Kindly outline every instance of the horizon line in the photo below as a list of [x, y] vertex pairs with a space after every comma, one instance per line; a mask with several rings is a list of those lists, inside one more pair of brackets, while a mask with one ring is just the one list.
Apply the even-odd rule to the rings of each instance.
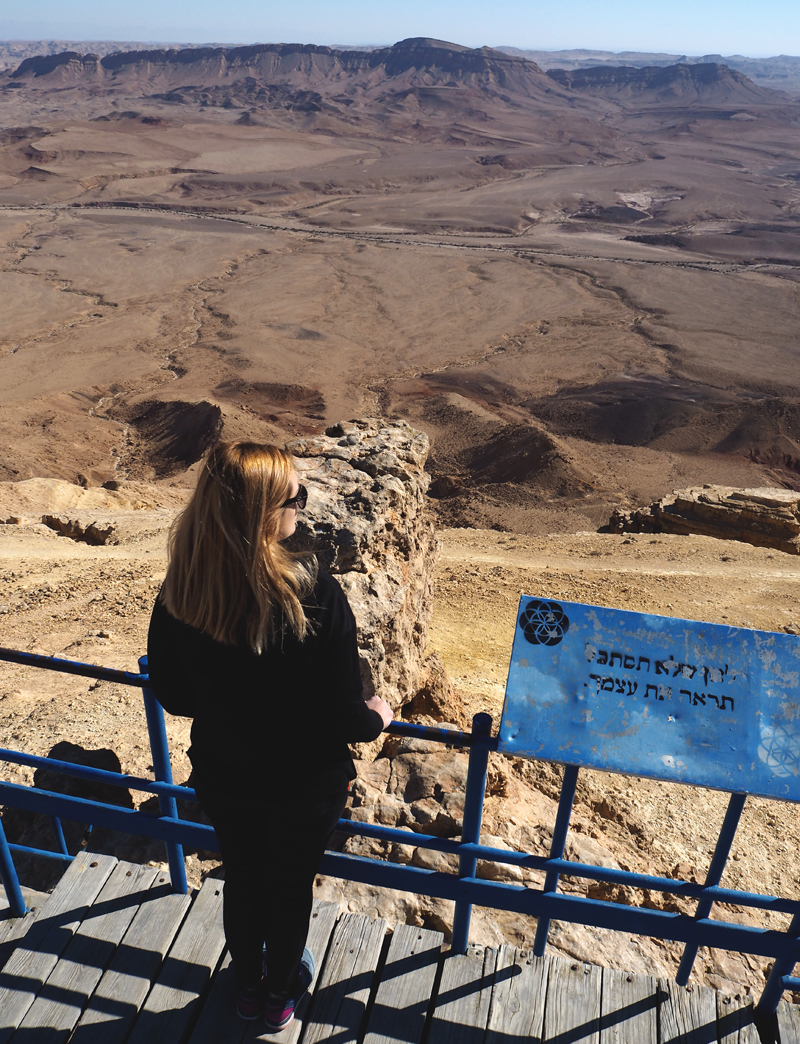
[[[390, 48], [403, 40], [391, 43], [321, 44], [297, 40], [268, 40], [246, 42], [218, 41], [193, 42], [161, 40], [114, 39], [109, 37], [97, 37], [77, 39], [56, 36], [27, 38], [0, 38], [0, 46], [44, 44], [115, 44], [138, 45], [149, 48], [172, 49], [230, 48], [295, 44], [325, 47], [335, 50], [373, 50]], [[687, 50], [680, 54], [666, 51], [627, 48], [617, 51], [607, 48], [567, 47], [539, 47], [499, 44], [495, 45], [483, 45], [499, 51], [511, 50], [534, 53], [561, 54], [580, 52], [591, 54], [657, 56], [663, 58], [693, 58], [716, 57], [733, 59], [764, 60], [783, 58], [796, 58], [800, 61], [800, 55], [780, 54], [751, 54], [736, 53], [724, 55], [720, 52], [691, 53]], [[435, 39], [434, 37], [406, 37], [402, 39]], [[452, 44], [456, 41], [440, 41]], [[474, 51], [480, 48], [467, 48]]]

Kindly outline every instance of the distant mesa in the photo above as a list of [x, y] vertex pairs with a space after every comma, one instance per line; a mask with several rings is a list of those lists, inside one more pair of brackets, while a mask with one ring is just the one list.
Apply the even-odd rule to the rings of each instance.
[[698, 101], [721, 104], [775, 103], [777, 91], [757, 86], [744, 74], [722, 63], [680, 64], [663, 67], [655, 66], [641, 68], [605, 65], [583, 69], [549, 69], [546, 75], [563, 87], [570, 90], [620, 101], [661, 103], [673, 100], [682, 104]]
[[189, 48], [178, 50], [174, 48], [117, 52], [101, 57], [95, 54], [82, 55], [74, 51], [26, 58], [11, 75], [16, 79], [29, 76], [41, 77], [66, 68], [88, 72], [101, 71], [114, 74], [133, 69], [141, 72], [145, 67], [174, 66], [215, 66], [223, 72], [254, 70], [260, 72], [290, 72], [301, 61], [301, 68], [323, 74], [354, 73], [383, 68], [389, 77], [411, 69], [438, 68], [444, 72], [484, 72], [492, 70], [528, 68], [544, 75], [535, 63], [486, 47], [474, 49], [451, 43], [425, 38], [409, 38], [389, 47], [368, 51], [348, 50], [340, 51], [329, 47], [306, 44], [269, 44], [237, 47]]
[[[434, 50], [441, 50], [453, 52], [466, 52], [472, 49], [465, 46], [432, 38], [418, 37], [416, 38], [407, 38], [397, 43], [388, 49], [397, 53], [426, 52]], [[481, 48], [476, 50], [491, 52], [492, 48]], [[501, 54], [502, 52], [497, 51], [493, 53]]]
[[57, 54], [41, 55], [25, 59], [15, 71], [11, 74], [13, 78], [18, 78], [28, 75], [39, 77], [47, 75], [59, 69], [69, 69], [80, 73], [97, 72], [100, 57], [95, 54], [82, 54], [72, 51], [68, 51]]
[[118, 52], [102, 56], [71, 51], [25, 58], [11, 75], [14, 80], [34, 80], [48, 77], [77, 83], [87, 78], [118, 82], [130, 77], [147, 82], [170, 80], [174, 88], [206, 84], [210, 87], [251, 78], [263, 84], [311, 87], [336, 86], [340, 93], [350, 87], [367, 90], [395, 80], [398, 88], [463, 86], [492, 87], [530, 96], [561, 92], [535, 63], [487, 47], [473, 48], [427, 38], [410, 38], [388, 47], [368, 51], [338, 50], [329, 47], [301, 44], [270, 44], [239, 47], [172, 48]]
[[[60, 54], [70, 51], [75, 52], [79, 46], [81, 54], [94, 53], [100, 56], [119, 51], [140, 50], [144, 45], [140, 42], [102, 40], [104, 41], [83, 41], [55, 40], [51, 38], [45, 40], [9, 41], [11, 40], [0, 41], [0, 73], [9, 73], [28, 57], [52, 54]], [[171, 46], [166, 43], [161, 46]]]
[[764, 58], [754, 58], [738, 55], [709, 54], [701, 56], [691, 56], [675, 54], [631, 51], [616, 52], [583, 49], [552, 51], [525, 50], [501, 45], [498, 50], [534, 61], [543, 69], [585, 70], [602, 66], [615, 67], [624, 66], [638, 68], [666, 67], [678, 65], [717, 64], [727, 66], [744, 74], [759, 86], [791, 92], [800, 92], [800, 56], [781, 55]]
[[[564, 116], [567, 106], [573, 119], [581, 119], [581, 110], [591, 117], [609, 102], [629, 106], [702, 105], [735, 108], [737, 119], [747, 119], [749, 107], [782, 105], [791, 100], [783, 93], [757, 86], [743, 73], [717, 62], [644, 67], [601, 65], [591, 68], [544, 70], [528, 58], [489, 47], [473, 48], [421, 36], [403, 40], [391, 46], [369, 50], [341, 49], [300, 43], [129, 50], [102, 55], [73, 51], [27, 57], [10, 76], [9, 82], [26, 82], [33, 87], [56, 86], [130, 87], [140, 95], [177, 105], [193, 104], [236, 109], [282, 109], [301, 115], [333, 116], [356, 124], [358, 104], [371, 103], [382, 112], [420, 111], [454, 121], [458, 116], [475, 116], [468, 99], [470, 94], [524, 109], [535, 106], [537, 116]], [[258, 123], [249, 110], [240, 117], [240, 123]]]
[[[591, 109], [603, 100], [626, 104], [700, 103], [741, 107], [789, 101], [788, 95], [757, 85], [743, 73], [723, 62], [677, 59], [678, 64], [612, 65], [607, 61], [592, 67], [544, 69], [521, 53], [487, 47], [472, 48], [423, 36], [368, 50], [343, 49], [299, 43], [122, 50], [102, 55], [72, 51], [26, 57], [11, 74], [8, 82], [78, 84], [128, 84], [171, 103], [243, 107], [260, 103], [299, 112], [344, 111], [360, 95], [385, 103], [387, 90], [400, 97], [403, 91], [445, 91], [455, 88], [470, 88], [495, 95], [507, 103], [523, 99], [551, 105], [576, 104], [576, 96], [583, 96]], [[287, 96], [286, 91], [312, 92], [304, 97]], [[741, 111], [736, 118], [746, 119], [749, 114]]]

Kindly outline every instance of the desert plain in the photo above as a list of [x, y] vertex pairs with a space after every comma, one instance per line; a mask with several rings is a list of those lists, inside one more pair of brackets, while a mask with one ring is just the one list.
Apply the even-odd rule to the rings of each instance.
[[[614, 507], [632, 508], [692, 484], [800, 489], [800, 374], [797, 345], [800, 259], [800, 101], [717, 64], [593, 76], [580, 69], [550, 75], [521, 57], [416, 39], [368, 55], [297, 46], [32, 58], [0, 75], [0, 454], [1, 644], [131, 669], [142, 652], [150, 607], [163, 574], [167, 519], [184, 500], [201, 457], [219, 437], [284, 442], [354, 416], [402, 418], [431, 436], [429, 506], [444, 535], [429, 646], [441, 656], [461, 699], [453, 715], [500, 709], [517, 601], [523, 592], [797, 634], [799, 560], [776, 551], [705, 538], [598, 534]], [[723, 799], [615, 777], [589, 776], [578, 799], [583, 834], [602, 839], [623, 865], [666, 873], [705, 873]], [[44, 755], [58, 739], [115, 749], [125, 771], [146, 773], [149, 761], [139, 708], [114, 686], [5, 667], [0, 672], [0, 732], [4, 744]], [[751, 801], [725, 882], [799, 897], [798, 814], [794, 806]], [[123, 547], [93, 547], [49, 531], [40, 516], [76, 508], [153, 513], [152, 533]], [[758, 987], [765, 965], [710, 953], [699, 972], [713, 985]], [[188, 777], [186, 722], [171, 724], [177, 778]], [[563, 932], [561, 951], [589, 957], [601, 944]], [[601, 954], [624, 967], [634, 958], [606, 941]], [[671, 967], [674, 951], [635, 959]]]

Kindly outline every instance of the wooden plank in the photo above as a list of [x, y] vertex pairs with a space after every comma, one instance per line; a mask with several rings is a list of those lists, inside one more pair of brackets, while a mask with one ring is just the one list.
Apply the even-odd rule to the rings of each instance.
[[18, 944], [38, 918], [45, 903], [50, 897], [49, 893], [36, 891], [22, 886], [23, 896], [29, 911], [21, 918], [11, 917], [9, 907], [3, 891], [0, 886], [0, 898], [2, 898], [2, 920], [0, 920], [0, 969], [4, 966], [11, 954]]
[[4, 967], [11, 955], [41, 914], [42, 907], [30, 909], [28, 913], [22, 918], [9, 919], [0, 923], [0, 968]]
[[70, 865], [45, 904], [39, 917], [10, 956], [0, 974], [0, 1044], [6, 1044], [23, 1018], [101, 889], [117, 863], [114, 857], [83, 852], [77, 855]]
[[600, 1030], [602, 972], [600, 967], [580, 962], [552, 958], [549, 970], [543, 1041], [547, 1042], [568, 1041], [572, 1044], [599, 1044]]
[[315, 1044], [319, 1041], [335, 1040], [337, 1044], [354, 1044], [359, 1036], [386, 930], [386, 923], [382, 920], [373, 920], [361, 915], [347, 914], [337, 924], [310, 1008], [303, 1044]]
[[542, 1039], [550, 957], [536, 958], [528, 951], [522, 951], [503, 944], [498, 952], [486, 1040], [486, 1044], [505, 1044], [510, 1037], [540, 1044]]
[[18, 1032], [24, 1032], [26, 1044], [63, 1044], [75, 1026], [139, 907], [158, 872], [155, 868], [135, 864], [119, 862], [113, 871], [33, 1003], [20, 1024]]
[[602, 974], [600, 1044], [658, 1044], [658, 1014], [659, 996], [657, 979], [650, 976], [632, 974], [615, 969], [603, 968]]
[[800, 1008], [781, 1000], [777, 1010], [777, 1017], [778, 1039], [779, 1044], [800, 1044]]
[[298, 1006], [295, 1018], [291, 1025], [278, 1034], [267, 1034], [261, 1020], [250, 1025], [246, 1038], [249, 1044], [254, 1040], [274, 1042], [278, 1044], [297, 1044], [303, 1033], [323, 971], [331, 939], [339, 914], [338, 904], [315, 901], [310, 922], [307, 944], [314, 954], [316, 963], [316, 978], [310, 989]]
[[209, 877], [200, 889], [154, 984], [136, 1020], [128, 1044], [179, 1044], [188, 1034], [224, 947], [222, 920], [223, 882]]
[[409, 1044], [417, 1044], [421, 1040], [432, 996], [444, 938], [441, 933], [400, 923], [394, 929], [363, 1044], [393, 1044], [399, 1040]]
[[87, 1006], [70, 1040], [70, 1044], [117, 1044], [125, 1039], [161, 968], [165, 956], [172, 944], [191, 903], [191, 896], [169, 892], [169, 877], [162, 873], [155, 879], [148, 898], [140, 907]]
[[[221, 965], [214, 978], [213, 984], [191, 1036], [189, 1044], [240, 1044], [251, 1025], [248, 1021], [239, 1018], [236, 1013], [237, 986], [230, 955], [227, 951]], [[263, 1030], [263, 1019], [253, 1020]]]
[[429, 1044], [482, 1044], [488, 1023], [493, 980], [497, 957], [496, 950], [471, 945], [466, 954], [449, 954], [444, 961], [440, 984], [430, 1025]]
[[719, 1044], [760, 1044], [760, 1038], [754, 1022], [754, 1005], [751, 997], [739, 995], [731, 996], [718, 993], [716, 997], [717, 1001], [717, 1028]]
[[[248, 1022], [235, 1016], [237, 988], [229, 953], [226, 954], [190, 1040], [190, 1044], [238, 1044], [244, 1039], [251, 1041], [260, 1039], [287, 1044], [295, 1044], [302, 1031], [305, 1013], [309, 1004], [308, 996], [304, 997], [297, 1009], [296, 1017], [292, 1024], [279, 1034], [266, 1034], [262, 1018]], [[307, 943], [321, 967], [338, 913], [337, 904], [315, 901], [311, 915]], [[316, 985], [316, 981], [312, 986], [312, 992]]]
[[717, 1040], [716, 1027], [716, 997], [713, 990], [692, 984], [686, 987], [679, 987], [672, 979], [658, 979], [661, 994], [660, 1025], [661, 1041], [666, 1042], [677, 1041], [681, 1044], [706, 1044]]

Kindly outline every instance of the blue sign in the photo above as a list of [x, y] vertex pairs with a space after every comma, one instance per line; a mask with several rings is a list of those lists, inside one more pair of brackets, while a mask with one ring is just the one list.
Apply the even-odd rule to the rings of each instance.
[[499, 750], [521, 756], [800, 802], [800, 637], [524, 596], [520, 602], [499, 739]]

